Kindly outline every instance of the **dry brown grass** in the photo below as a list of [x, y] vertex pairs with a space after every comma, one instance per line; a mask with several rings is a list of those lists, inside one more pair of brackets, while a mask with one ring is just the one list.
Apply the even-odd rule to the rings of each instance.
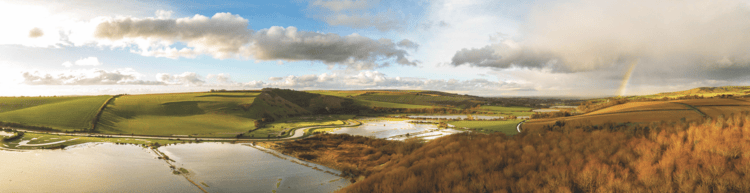
[[750, 105], [750, 102], [735, 99], [717, 98], [713, 98], [709, 99], [699, 99], [679, 100], [671, 101], [669, 102], [674, 102], [687, 104], [693, 106], [715, 106], [742, 105]]
[[707, 115], [711, 117], [726, 116], [724, 117], [729, 116], [733, 114], [738, 114], [744, 111], [750, 111], [750, 106], [701, 106], [696, 108], [703, 112]]

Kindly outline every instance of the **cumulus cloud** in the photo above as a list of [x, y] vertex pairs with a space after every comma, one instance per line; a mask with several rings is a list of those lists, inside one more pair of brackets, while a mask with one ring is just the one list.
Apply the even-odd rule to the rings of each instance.
[[233, 83], [232, 79], [231, 81], [231, 76], [227, 74], [221, 73], [219, 74], [208, 74], [207, 77], [208, 80], [212, 80], [222, 84], [225, 83]]
[[456, 52], [452, 60], [453, 65], [470, 65], [505, 69], [513, 67], [530, 68], [548, 68], [558, 72], [578, 72], [612, 68], [612, 66], [628, 64], [639, 57], [641, 63], [640, 67], [647, 67], [662, 72], [669, 72], [674, 68], [688, 69], [692, 71], [717, 71], [722, 68], [740, 68], [747, 69], [750, 65], [750, 36], [746, 35], [750, 26], [750, 8], [747, 3], [737, 0], [715, 1], [701, 1], [697, 0], [679, 1], [674, 0], [660, 1], [636, 0], [618, 1], [572, 0], [533, 8], [522, 27], [522, 38], [514, 40], [508, 39], [480, 48], [463, 49]]
[[74, 65], [81, 66], [98, 66], [102, 64], [98, 59], [97, 57], [89, 57], [85, 58], [82, 58], [73, 62], [67, 61], [62, 64], [62, 65], [66, 67], [70, 67]]
[[[30, 85], [100, 85], [123, 84], [139, 84], [139, 82], [135, 82], [139, 75], [138, 73], [131, 69], [126, 69], [110, 71], [95, 69], [88, 70], [83, 70], [69, 71], [57, 73], [43, 73], [38, 71], [30, 72], [22, 72], [23, 83]], [[151, 84], [153, 83], [140, 82], [140, 84]]]
[[[240, 16], [227, 13], [218, 13], [211, 17], [196, 15], [192, 17], [174, 19], [162, 18], [136, 18], [128, 17], [111, 19], [98, 24], [94, 34], [98, 39], [119, 40], [135, 44], [137, 40], [152, 39], [159, 40], [150, 44], [139, 45], [141, 54], [173, 58], [181, 56], [194, 57], [197, 53], [208, 54], [220, 59], [229, 58], [239, 53], [244, 46], [250, 43], [251, 30], [248, 29], [248, 21]], [[166, 46], [158, 45], [170, 45], [175, 42], [183, 42], [192, 49], [185, 48], [180, 50]]]
[[[376, 40], [355, 34], [344, 36], [317, 32], [299, 31], [294, 27], [273, 27], [256, 31], [248, 29], [248, 21], [238, 15], [233, 15], [229, 13], [218, 13], [209, 18], [201, 15], [185, 18], [171, 19], [162, 17], [156, 18], [138, 18], [126, 17], [106, 19], [97, 25], [94, 34], [98, 39], [107, 40], [97, 43], [117, 47], [133, 46], [138, 49], [133, 51], [145, 56], [175, 58], [185, 57], [192, 58], [205, 54], [220, 59], [230, 58], [263, 60], [310, 61], [318, 61], [327, 64], [341, 65], [345, 66], [360, 63], [368, 63], [370, 67], [384, 66], [390, 61], [403, 65], [417, 65], [418, 62], [408, 59], [408, 53], [400, 47], [408, 48], [417, 44], [404, 44], [400, 46], [389, 39], [382, 39]], [[186, 44], [184, 48], [177, 48], [173, 46], [178, 42]], [[408, 40], [401, 40], [406, 43], [412, 42]]]
[[408, 54], [405, 50], [399, 49], [395, 43], [389, 39], [383, 39], [375, 40], [356, 34], [345, 36], [340, 36], [336, 34], [326, 34], [314, 32], [299, 31], [294, 27], [273, 27], [258, 31], [254, 35], [255, 44], [251, 49], [256, 59], [265, 60], [308, 60], [319, 61], [329, 64], [354, 65], [360, 62], [370, 64], [374, 64], [381, 60], [388, 59], [395, 59], [397, 64], [415, 66], [418, 62], [407, 59]]
[[32, 38], [37, 38], [43, 36], [44, 34], [43, 30], [37, 27], [34, 28], [29, 31], [29, 37]]
[[419, 46], [420, 45], [407, 39], [403, 39], [402, 41], [399, 41], [397, 45], [400, 47], [405, 48], [414, 49], [414, 50], [418, 49]]
[[311, 7], [321, 12], [318, 17], [320, 18], [330, 25], [337, 26], [346, 26], [360, 29], [373, 27], [380, 31], [400, 30], [404, 28], [403, 18], [400, 18], [398, 14], [391, 10], [383, 11], [382, 12], [370, 11], [368, 9], [372, 8], [379, 4], [381, 0], [329, 0], [325, 1], [321, 0], [310, 1], [310, 7]]
[[267, 83], [252, 82], [254, 86], [305, 89], [420, 89], [431, 90], [454, 91], [470, 91], [474, 92], [491, 91], [501, 92], [508, 91], [514, 91], [535, 90], [527, 85], [511, 82], [491, 81], [484, 79], [462, 80], [450, 79], [446, 80], [438, 79], [429, 79], [402, 77], [389, 77], [382, 73], [377, 71], [363, 71], [353, 75], [327, 74], [329, 73], [304, 75], [300, 76], [273, 77], [268, 80], [272, 81]]
[[197, 73], [193, 72], [185, 72], [181, 74], [176, 74], [174, 75], [166, 73], [158, 73], [156, 76], [157, 81], [162, 82], [165, 84], [172, 84], [193, 85], [201, 85], [205, 83], [205, 81], [201, 79], [199, 75]]

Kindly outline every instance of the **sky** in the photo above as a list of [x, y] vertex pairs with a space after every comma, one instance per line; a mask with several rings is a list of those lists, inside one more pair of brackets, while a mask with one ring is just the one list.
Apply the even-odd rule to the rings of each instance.
[[377, 89], [433, 90], [482, 96], [569, 96], [586, 97], [651, 94], [709, 86], [750, 85], [750, 2], [737, 0], [667, 0], [661, 1], [641, 0], [611, 1], [577, 0], [505, 1], [481, 0], [420, 0], [408, 1], [362, 0], [222, 1], [31, 1], [0, 1], [0, 70], [0, 96], [100, 95], [207, 91], [211, 89], [248, 90], [268, 87], [301, 90], [354, 90]]

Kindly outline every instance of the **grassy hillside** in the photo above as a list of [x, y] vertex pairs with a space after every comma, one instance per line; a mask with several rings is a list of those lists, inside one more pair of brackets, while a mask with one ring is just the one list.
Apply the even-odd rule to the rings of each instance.
[[63, 131], [66, 130], [80, 130], [90, 128], [92, 120], [101, 106], [111, 96], [87, 96], [83, 97], [24, 97], [16, 98], [4, 97], [0, 99], [4, 108], [0, 113], [0, 121], [18, 123], [35, 126], [44, 126]]
[[477, 97], [432, 91], [406, 90], [378, 90], [356, 91], [319, 91], [308, 91], [308, 92], [326, 95], [350, 98], [357, 100], [360, 103], [368, 105], [372, 107], [399, 108], [431, 108], [435, 106], [452, 107], [466, 108], [476, 106], [474, 105], [483, 103], [475, 100]]
[[284, 118], [303, 115], [320, 114], [355, 114], [366, 108], [362, 103], [358, 103], [354, 100], [349, 98], [341, 97], [284, 89], [277, 89], [265, 88], [251, 107], [252, 111], [256, 113], [255, 117], [272, 117], [276, 119]]
[[229, 137], [255, 129], [254, 124], [256, 112], [251, 111], [251, 105], [260, 92], [236, 92], [184, 93], [140, 95], [127, 95], [117, 98], [106, 107], [99, 123], [98, 131], [102, 133], [118, 134], [165, 135], [183, 135]]

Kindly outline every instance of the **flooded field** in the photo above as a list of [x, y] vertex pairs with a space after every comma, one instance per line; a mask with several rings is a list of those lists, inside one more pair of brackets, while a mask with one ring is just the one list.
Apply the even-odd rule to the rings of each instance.
[[14, 133], [7, 132], [3, 131], [0, 131], [0, 138], [5, 137], [10, 137], [14, 135]]
[[[409, 118], [420, 118], [439, 119], [464, 119], [469, 117], [466, 115], [410, 115]], [[477, 119], [482, 119], [486, 120], [493, 119], [501, 119], [505, 117], [501, 116], [495, 116], [477, 115], [472, 115], [472, 118]]]
[[363, 124], [361, 126], [353, 127], [346, 127], [333, 130], [331, 133], [338, 134], [346, 134], [366, 136], [373, 136], [377, 138], [384, 138], [394, 140], [403, 140], [410, 137], [418, 137], [429, 140], [442, 136], [453, 134], [461, 131], [450, 129], [439, 129], [436, 124], [425, 124], [421, 123], [417, 124], [410, 122], [415, 120], [399, 120], [377, 119], [362, 119]]
[[[4, 168], [0, 170], [0, 192], [204, 192], [197, 185], [209, 192], [294, 192], [331, 192], [348, 185], [348, 181], [330, 173], [340, 174], [340, 172], [310, 163], [300, 164], [305, 162], [297, 160], [293, 162], [285, 158], [281, 158], [248, 146], [237, 144], [205, 143], [164, 146], [158, 149], [173, 160], [172, 164], [178, 168], [185, 168], [186, 174], [177, 175], [163, 159], [156, 159], [160, 156], [153, 150], [132, 145], [118, 145], [107, 143], [88, 143], [60, 150], [0, 151], [0, 162]], [[186, 180], [186, 175], [192, 182]]]
[[285, 160], [249, 146], [236, 144], [202, 143], [160, 147], [159, 150], [175, 161], [177, 166], [188, 169], [192, 180], [201, 185], [207, 192], [271, 192], [275, 190], [279, 192], [331, 192], [348, 185], [348, 181], [340, 177], [313, 169], [314, 167], [337, 174], [341, 172], [308, 162], [309, 167], [295, 163], [289, 160], [301, 161], [284, 155]]
[[181, 176], [171, 174], [170, 168], [162, 161], [157, 159], [149, 149], [128, 145], [100, 144], [86, 144], [62, 150], [39, 150], [20, 152], [4, 151], [0, 149], [0, 161], [3, 169], [0, 169], [0, 192], [202, 192]]

